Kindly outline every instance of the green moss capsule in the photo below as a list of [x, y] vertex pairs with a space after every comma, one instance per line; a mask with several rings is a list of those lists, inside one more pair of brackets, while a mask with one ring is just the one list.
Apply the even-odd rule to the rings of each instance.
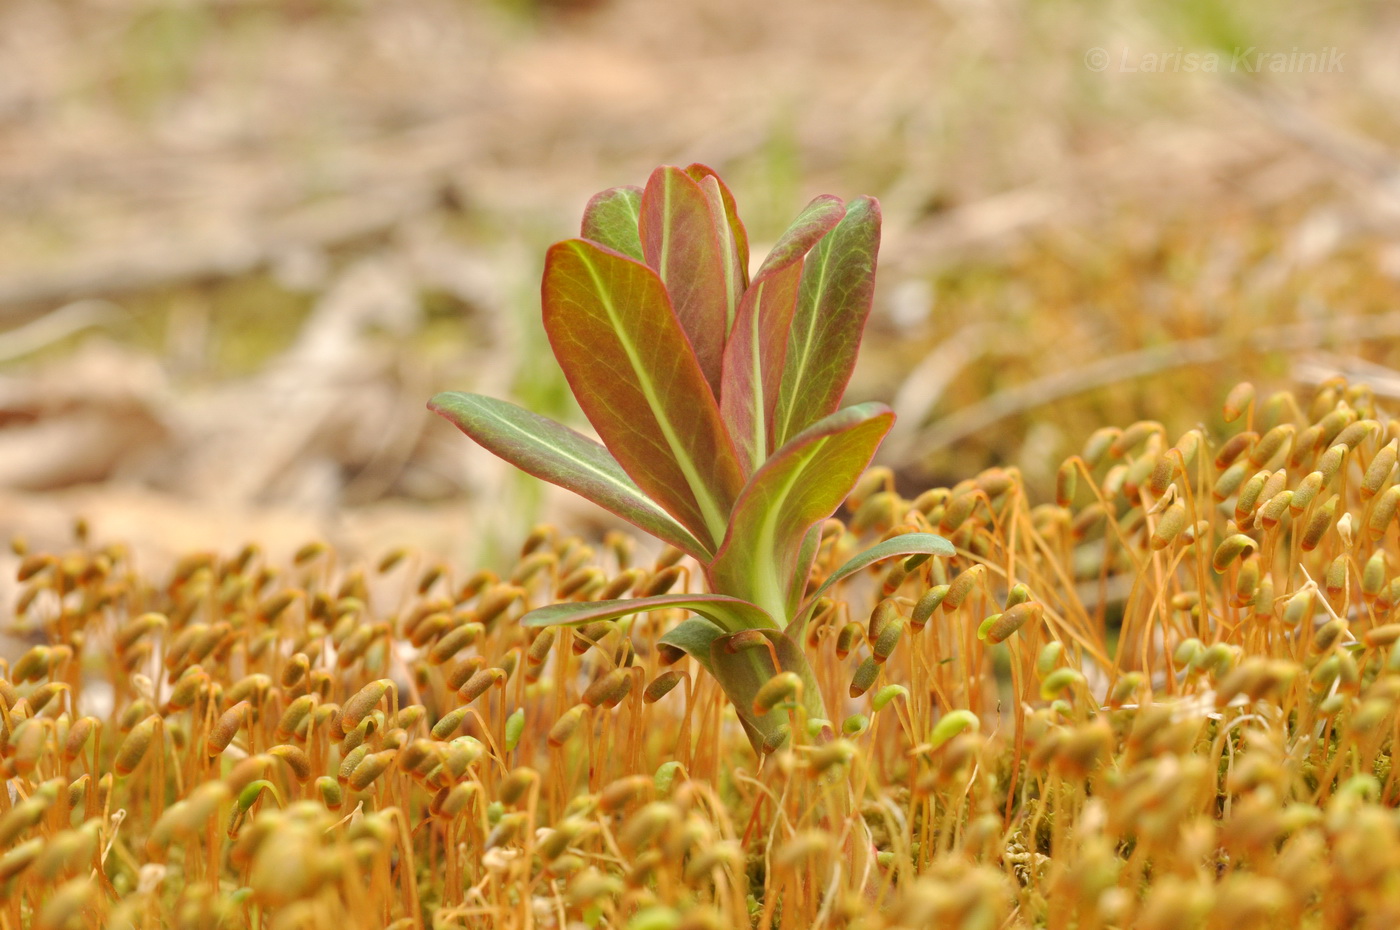
[[1248, 460], [1252, 467], [1259, 468], [1272, 463], [1288, 454], [1297, 428], [1291, 424], [1278, 424], [1265, 432], [1249, 453]]
[[850, 697], [859, 697], [868, 691], [874, 684], [879, 675], [880, 665], [874, 658], [868, 657], [860, 664], [853, 676], [849, 689]]
[[985, 565], [977, 564], [960, 573], [952, 582], [949, 587], [949, 591], [943, 599], [941, 606], [945, 612], [950, 612], [959, 608], [967, 597], [978, 584], [982, 583], [987, 571]]
[[1378, 550], [1368, 558], [1363, 568], [1361, 589], [1364, 598], [1368, 601], [1374, 600], [1387, 583], [1387, 565], [1384, 550]]
[[853, 621], [844, 625], [836, 636], [835, 651], [837, 658], [844, 659], [848, 656], [864, 636], [866, 631], [860, 624]]
[[[1055, 499], [1058, 506], [1067, 508], [1072, 505], [1077, 492], [1078, 464], [1076, 460], [1072, 458], [1062, 462], [1056, 474]], [[1168, 462], [1165, 456], [1160, 462]]]
[[667, 670], [659, 675], [649, 683], [643, 693], [643, 700], [647, 703], [654, 703], [660, 700], [674, 689], [684, 676], [681, 672], [674, 670]]
[[1222, 541], [1215, 551], [1212, 561], [1212, 566], [1215, 572], [1223, 574], [1243, 553], [1250, 552], [1258, 548], [1258, 544], [1251, 538], [1242, 534], [1233, 534]]
[[917, 602], [910, 617], [910, 623], [916, 633], [922, 630], [926, 626], [934, 611], [944, 602], [952, 587], [947, 584], [941, 584], [929, 589]]
[[971, 710], [955, 709], [944, 714], [935, 725], [929, 737], [928, 742], [933, 750], [937, 750], [955, 737], [965, 732], [977, 732], [980, 728], [980, 719]]
[[1268, 471], [1260, 471], [1255, 474], [1241, 487], [1234, 511], [1235, 520], [1241, 523], [1253, 514], [1260, 501], [1267, 482], [1272, 478], [1272, 473]]
[[909, 691], [905, 686], [897, 684], [891, 684], [880, 689], [872, 699], [872, 708], [876, 711], [882, 711], [892, 701], [896, 698], [902, 697], [907, 702], [909, 698]]
[[1289, 504], [1290, 511], [1295, 517], [1299, 515], [1313, 503], [1325, 484], [1324, 478], [1321, 472], [1313, 471], [1304, 477], [1294, 491]]
[[587, 688], [582, 696], [582, 702], [593, 708], [605, 706], [610, 708], [615, 707], [623, 700], [632, 688], [632, 675], [624, 668], [616, 668], [597, 679]]
[[114, 762], [114, 770], [121, 775], [130, 775], [139, 765], [144, 758], [154, 738], [161, 719], [155, 715], [150, 715], [137, 724], [127, 735], [119, 747]]
[[1063, 667], [1054, 670], [1041, 681], [1040, 694], [1043, 700], [1053, 700], [1066, 690], [1076, 686], [1082, 686], [1086, 683], [1083, 674], [1074, 668]]
[[1217, 469], [1224, 469], [1235, 463], [1239, 458], [1258, 441], [1258, 434], [1252, 431], [1245, 431], [1231, 437], [1223, 443], [1214, 460], [1214, 464]]
[[1339, 501], [1338, 496], [1333, 496], [1313, 513], [1307, 522], [1300, 538], [1300, 547], [1305, 551], [1312, 551], [1319, 545], [1323, 538], [1331, 528], [1336, 518]]
[[1395, 517], [1400, 501], [1400, 485], [1392, 485], [1377, 497], [1371, 511], [1368, 521], [1368, 533], [1371, 539], [1375, 540], [1384, 536]]
[[804, 689], [801, 677], [796, 672], [781, 672], [766, 681], [756, 692], [752, 704], [753, 713], [758, 716], [765, 715], [779, 704], [799, 697]]
[[905, 627], [904, 618], [895, 616], [884, 628], [872, 647], [873, 658], [878, 662], [884, 663], [897, 647], [902, 638]]
[[1150, 547], [1154, 550], [1164, 550], [1173, 544], [1185, 528], [1188, 521], [1186, 509], [1182, 502], [1178, 501], [1170, 505], [1158, 520], [1149, 541]]
[[1000, 644], [1027, 624], [1039, 623], [1045, 608], [1038, 602], [1029, 601], [1015, 605], [1004, 612], [986, 628], [985, 640], [992, 644]]
[[1400, 446], [1400, 441], [1392, 440], [1377, 452], [1370, 462], [1361, 482], [1360, 491], [1363, 501], [1381, 492], [1390, 480], [1397, 461], [1397, 450]]
[[1229, 391], [1223, 405], [1222, 412], [1225, 423], [1234, 422], [1247, 410], [1253, 406], [1255, 399], [1255, 388], [1251, 382], [1240, 382]]
[[1218, 501], [1223, 501], [1235, 494], [1244, 482], [1248, 474], [1248, 467], [1246, 462], [1236, 462], [1224, 471], [1217, 480], [1212, 490], [1213, 497]]

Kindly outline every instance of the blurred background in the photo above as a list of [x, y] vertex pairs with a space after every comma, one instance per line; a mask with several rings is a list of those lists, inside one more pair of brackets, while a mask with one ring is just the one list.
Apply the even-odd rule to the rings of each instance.
[[99, 539], [122, 539], [155, 563], [192, 548], [229, 552], [251, 539], [278, 553], [322, 537], [350, 557], [404, 544], [488, 566], [541, 516], [578, 530], [608, 526], [604, 513], [514, 473], [423, 409], [438, 389], [490, 392], [582, 426], [540, 330], [538, 287], [543, 248], [575, 233], [585, 199], [603, 187], [642, 182], [657, 163], [713, 165], [734, 189], [758, 256], [815, 193], [878, 195], [886, 215], [879, 290], [850, 398], [893, 401], [901, 420], [881, 455], [907, 491], [957, 481], [993, 464], [1018, 466], [1041, 489], [1095, 427], [1152, 417], [1171, 434], [1216, 420], [1226, 390], [1245, 378], [1268, 390], [1346, 375], [1400, 397], [1400, 7], [1373, 1], [1283, 5], [1255, 0], [1161, 0], [1145, 3], [945, 0], [704, 0], [4, 0], [0, 5], [0, 533], [61, 549], [83, 515]]

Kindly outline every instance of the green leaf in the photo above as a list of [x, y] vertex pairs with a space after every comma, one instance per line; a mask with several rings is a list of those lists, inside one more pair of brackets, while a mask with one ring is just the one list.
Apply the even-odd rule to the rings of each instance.
[[656, 537], [706, 562], [713, 554], [657, 504], [645, 496], [602, 445], [554, 421], [507, 402], [485, 396], [445, 391], [429, 401], [429, 408], [446, 418], [483, 447], [525, 472], [574, 492], [619, 516]]
[[806, 593], [806, 588], [821, 540], [822, 523], [818, 523], [810, 528], [804, 537], [799, 552], [796, 569], [789, 583], [784, 617], [795, 617]]
[[783, 447], [754, 474], [735, 504], [726, 537], [707, 571], [712, 589], [741, 595], [780, 616], [786, 609], [793, 576], [797, 573], [801, 546], [810, 528], [833, 513], [851, 491], [894, 421], [894, 415], [884, 404], [870, 403], [847, 408], [819, 421]]
[[644, 190], [640, 206], [639, 231], [646, 262], [663, 280], [677, 319], [685, 333], [715, 398], [719, 398], [723, 349], [730, 312], [731, 291], [726, 287], [727, 250], [717, 234], [717, 219], [713, 214], [713, 203], [699, 184], [679, 168], [664, 165], [653, 172]]
[[803, 257], [844, 216], [844, 206], [839, 199], [826, 194], [813, 200], [777, 242], [741, 300], [734, 327], [725, 346], [721, 393], [721, 411], [734, 439], [744, 472], [751, 473], [769, 456], [768, 440], [773, 412], [777, 402], [791, 323], [797, 300]]
[[790, 330], [777, 403], [774, 411], [771, 442], [777, 448], [807, 427], [837, 409], [852, 371], [873, 295], [880, 230], [879, 202], [866, 196], [851, 201], [841, 222], [817, 244], [805, 260], [797, 304]]
[[713, 675], [713, 667], [710, 656], [710, 646], [716, 638], [725, 635], [725, 630], [713, 623], [700, 617], [692, 617], [686, 619], [666, 633], [658, 640], [658, 644], [671, 646], [679, 649], [698, 662]]
[[632, 614], [665, 609], [683, 609], [698, 614], [727, 631], [738, 631], [757, 628], [778, 629], [776, 621], [758, 606], [738, 598], [715, 594], [671, 594], [644, 598], [560, 603], [540, 607], [526, 613], [519, 621], [526, 627], [559, 626], [577, 626], [598, 621], [615, 619]]
[[639, 261], [645, 260], [638, 229], [642, 189], [635, 186], [614, 187], [596, 194], [586, 205], [581, 226], [581, 237], [598, 243]]
[[612, 455], [643, 491], [680, 522], [706, 547], [715, 547], [725, 531], [728, 515], [743, 482], [733, 444], [721, 419], [719, 408], [673, 311], [660, 278], [650, 268], [587, 240], [574, 239], [555, 244], [548, 252], [542, 289], [544, 324], [554, 352], [579, 403]]
[[780, 728], [789, 726], [788, 714], [778, 711], [758, 715], [754, 713], [753, 702], [759, 688], [776, 674], [787, 671], [798, 673], [803, 682], [803, 703], [808, 719], [827, 718], [820, 688], [803, 652], [790, 637], [778, 630], [760, 630], [772, 647], [750, 645], [731, 650], [736, 634], [727, 634], [715, 639], [710, 648], [712, 672], [735, 708], [756, 753], [763, 756], [765, 744], [776, 746]]
[[823, 583], [809, 598], [793, 622], [788, 625], [785, 631], [789, 636], [800, 639], [807, 617], [813, 604], [832, 586], [861, 571], [886, 559], [912, 555], [953, 556], [956, 551], [949, 541], [935, 534], [921, 533], [907, 533], [888, 539], [862, 552], [831, 573]]

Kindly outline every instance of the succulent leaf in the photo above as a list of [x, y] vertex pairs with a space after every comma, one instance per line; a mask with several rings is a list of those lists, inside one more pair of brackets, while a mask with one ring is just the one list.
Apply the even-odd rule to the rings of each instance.
[[710, 656], [710, 648], [714, 640], [725, 634], [725, 630], [711, 621], [698, 617], [690, 617], [671, 629], [658, 640], [659, 644], [679, 649], [698, 662], [713, 675], [713, 667]]
[[870, 403], [847, 408], [818, 422], [783, 447], [756, 472], [736, 501], [726, 537], [707, 573], [714, 589], [742, 593], [772, 613], [785, 613], [789, 588], [787, 581], [799, 571], [800, 549], [810, 528], [833, 513], [850, 492], [893, 422], [894, 415], [884, 404]]
[[756, 752], [760, 754], [783, 743], [781, 729], [789, 725], [785, 714], [755, 714], [753, 704], [759, 690], [776, 675], [783, 672], [794, 672], [803, 682], [803, 704], [809, 719], [826, 718], [821, 691], [804, 654], [795, 642], [781, 631], [767, 629], [759, 631], [767, 642], [756, 645], [739, 645], [744, 634], [726, 634], [715, 639], [710, 646], [712, 672], [735, 707]]
[[618, 462], [644, 492], [664, 508], [709, 549], [723, 537], [730, 509], [744, 481], [730, 438], [689, 341], [674, 312], [661, 279], [652, 269], [595, 243], [576, 239], [555, 244], [548, 252], [543, 285], [543, 322], [556, 356], [584, 412]]
[[664, 541], [702, 560], [710, 558], [710, 550], [639, 489], [604, 446], [565, 426], [510, 403], [485, 396], [446, 391], [434, 397], [429, 406], [485, 448], [525, 472], [576, 493]]
[[638, 229], [642, 188], [634, 186], [622, 186], [603, 191], [594, 196], [586, 205], [581, 226], [581, 237], [612, 249], [638, 261], [645, 261]]
[[699, 183], [680, 168], [665, 166], [655, 169], [642, 194], [639, 230], [646, 263], [654, 270], [664, 284], [677, 319], [693, 347], [694, 353], [715, 398], [719, 398], [721, 367], [732, 293], [725, 285], [730, 258], [729, 251], [719, 237], [717, 228], [725, 223], [714, 215], [715, 204]]
[[869, 567], [889, 558], [913, 555], [953, 556], [957, 552], [949, 541], [938, 535], [925, 533], [907, 533], [888, 539], [868, 549], [851, 559], [829, 575], [820, 587], [808, 598], [806, 603], [785, 630], [788, 636], [799, 639], [812, 606], [832, 586]]
[[673, 594], [645, 598], [559, 603], [539, 607], [525, 614], [520, 621], [526, 627], [555, 626], [578, 626], [598, 621], [615, 619], [632, 614], [665, 609], [683, 609], [698, 614], [727, 631], [736, 631], [765, 628], [775, 630], [779, 628], [772, 617], [756, 605], [738, 598], [717, 594]]
[[713, 178], [719, 192], [724, 212], [722, 216], [729, 228], [728, 237], [733, 242], [741, 293], [749, 285], [749, 274], [750, 246], [747, 232], [738, 215], [736, 201], [730, 189], [713, 169], [703, 164], [693, 163], [685, 168], [686, 174], [699, 183], [704, 183], [705, 178]]
[[777, 449], [808, 426], [837, 409], [852, 371], [873, 297], [881, 217], [878, 202], [869, 196], [852, 199], [842, 220], [813, 248], [804, 263], [795, 313], [790, 330], [770, 442]]
[[825, 195], [812, 200], [774, 246], [740, 302], [737, 317], [725, 347], [721, 399], [722, 412], [732, 431], [743, 467], [750, 474], [768, 457], [770, 425], [777, 399], [805, 254], [843, 218], [845, 205], [837, 198]]

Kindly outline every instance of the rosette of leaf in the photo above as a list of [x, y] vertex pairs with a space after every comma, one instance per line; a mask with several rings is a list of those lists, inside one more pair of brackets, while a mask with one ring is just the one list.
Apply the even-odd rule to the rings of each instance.
[[[554, 354], [601, 444], [547, 418], [493, 398], [448, 391], [429, 404], [484, 447], [527, 472], [579, 494], [694, 557], [703, 568], [710, 593], [548, 605], [525, 615], [525, 625], [580, 624], [675, 607], [694, 613], [661, 639], [693, 657], [717, 679], [735, 706], [755, 749], [772, 749], [783, 742], [787, 714], [757, 712], [753, 700], [759, 688], [779, 672], [797, 673], [808, 718], [827, 718], [818, 685], [800, 648], [802, 626], [819, 591], [804, 598], [822, 521], [834, 513], [864, 471], [894, 419], [882, 403], [837, 409], [854, 364], [873, 293], [880, 228], [879, 203], [866, 196], [847, 203], [824, 194], [807, 205], [750, 278], [747, 235], [727, 186], [706, 166], [656, 168], [645, 188], [619, 187], [597, 194], [585, 208], [581, 237], [557, 243], [548, 252], [542, 287], [543, 321]], [[882, 559], [918, 554], [952, 555], [950, 543], [932, 534], [909, 534], [883, 542], [830, 575], [828, 586]]]

